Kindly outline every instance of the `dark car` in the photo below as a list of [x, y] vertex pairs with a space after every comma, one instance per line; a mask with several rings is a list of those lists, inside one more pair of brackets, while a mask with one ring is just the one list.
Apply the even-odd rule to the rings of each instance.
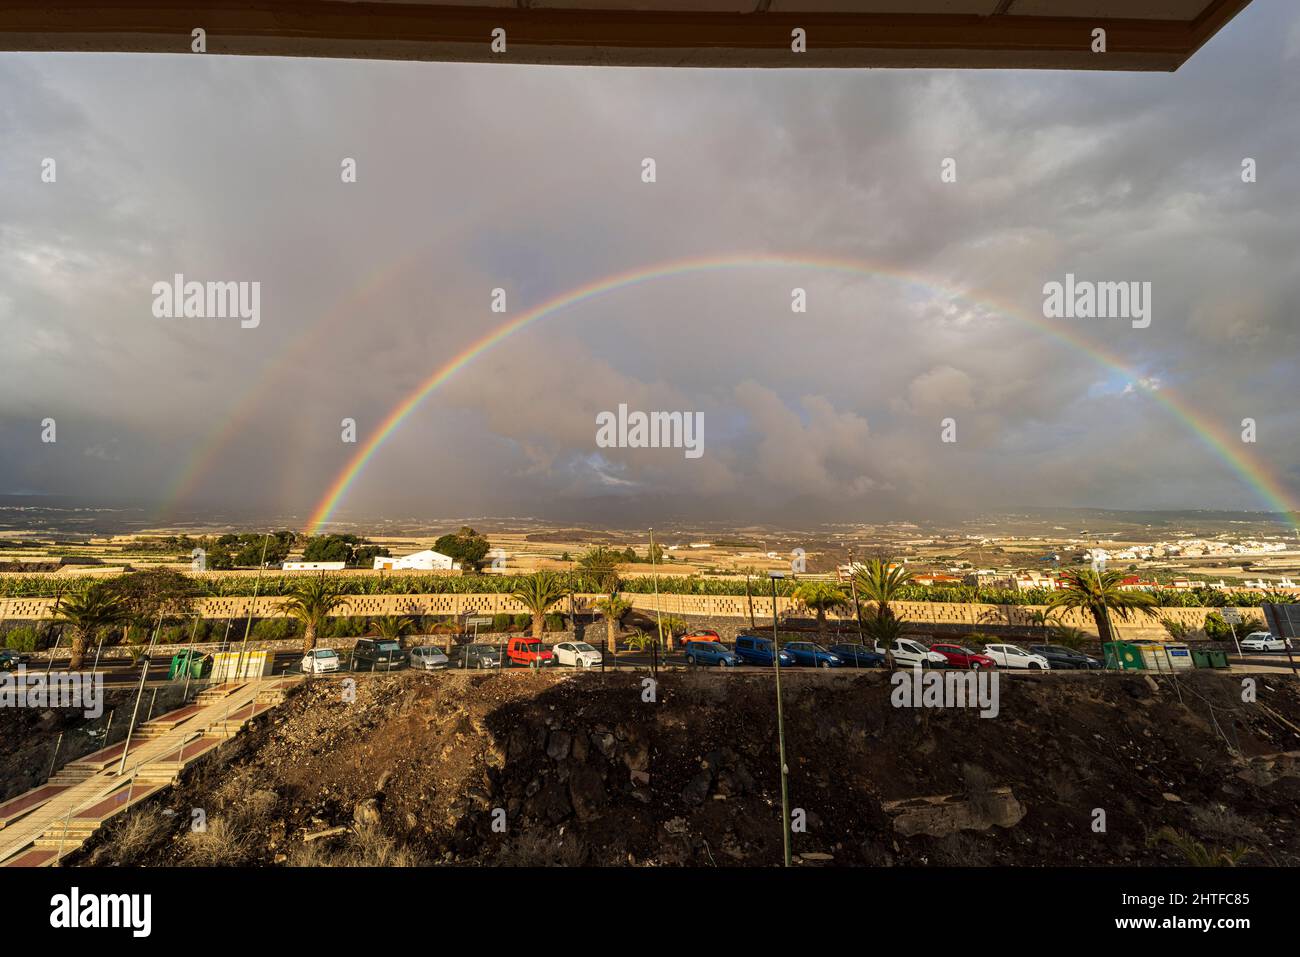
[[11, 671], [28, 661], [28, 656], [12, 649], [0, 649], [0, 671]]
[[351, 664], [353, 671], [383, 671], [400, 669], [406, 662], [407, 657], [398, 641], [378, 638], [360, 638], [353, 649]]
[[[736, 656], [742, 664], [770, 666], [774, 664], [772, 645], [772, 640], [766, 637], [751, 635], [739, 635], [736, 640], [734, 648]], [[780, 653], [780, 664], [785, 665], [792, 665], [794, 660], [783, 648]]]
[[862, 668], [869, 667], [881, 667], [884, 662], [884, 655], [874, 651], [867, 646], [862, 644], [850, 643], [852, 644], [839, 644], [830, 646], [829, 650], [841, 659], [846, 666]]
[[1103, 669], [1103, 662], [1081, 652], [1061, 646], [1046, 644], [1030, 645], [1028, 650], [1047, 659], [1052, 669], [1073, 669], [1088, 670]]
[[795, 665], [800, 666], [827, 668], [840, 667], [843, 663], [839, 657], [817, 643], [808, 641], [787, 642], [783, 647], [784, 651], [794, 659]]
[[947, 660], [948, 666], [954, 668], [978, 670], [996, 668], [996, 662], [991, 658], [975, 650], [965, 646], [953, 643], [935, 643], [930, 646], [930, 651], [942, 654]]
[[457, 666], [463, 668], [491, 669], [501, 667], [501, 652], [494, 645], [483, 643], [471, 643], [456, 650], [454, 659]]
[[738, 657], [717, 641], [703, 640], [687, 640], [684, 645], [684, 652], [688, 664], [716, 665], [722, 667], [733, 667], [739, 663]]

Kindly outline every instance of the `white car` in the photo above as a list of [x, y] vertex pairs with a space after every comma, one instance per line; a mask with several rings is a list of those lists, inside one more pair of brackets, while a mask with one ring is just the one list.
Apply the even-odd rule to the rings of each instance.
[[1050, 665], [1046, 657], [1031, 652], [1012, 644], [989, 644], [983, 649], [983, 653], [994, 660], [998, 665], [1004, 667], [1037, 670], [1050, 670]]
[[438, 670], [448, 668], [449, 658], [440, 648], [430, 646], [414, 647], [409, 651], [409, 661], [411, 669], [422, 670]]
[[301, 669], [303, 674], [316, 674], [339, 671], [340, 666], [340, 656], [336, 650], [329, 648], [319, 648], [306, 652], [301, 661]]
[[1269, 632], [1252, 632], [1240, 641], [1242, 650], [1259, 651], [1284, 651], [1291, 646], [1290, 639], [1276, 638]]
[[[932, 652], [919, 643], [908, 639], [898, 639], [894, 641], [891, 649], [896, 665], [905, 667], [940, 668], [946, 666], [948, 659], [940, 653]], [[874, 649], [876, 653], [881, 654], [885, 653], [881, 645], [877, 643]]]
[[570, 665], [575, 667], [588, 668], [601, 664], [602, 658], [601, 653], [585, 642], [572, 642], [567, 641], [556, 644], [552, 649], [555, 662], [562, 665]]

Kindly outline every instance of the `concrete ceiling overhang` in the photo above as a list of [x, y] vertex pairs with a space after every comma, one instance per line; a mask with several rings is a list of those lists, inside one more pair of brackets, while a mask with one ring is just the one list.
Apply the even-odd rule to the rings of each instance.
[[[258, 55], [639, 66], [735, 67], [922, 67], [1174, 71], [1251, 1], [1247, 0], [515, 0], [464, 0], [456, 6], [422, 0], [193, 0], [0, 0], [0, 50], [190, 52], [192, 30], [205, 30], [207, 53]], [[1094, 29], [1106, 30], [1106, 53], [1092, 52]], [[493, 52], [490, 41], [496, 28], [504, 29], [506, 52]], [[792, 51], [792, 32], [805, 30], [807, 52]]]

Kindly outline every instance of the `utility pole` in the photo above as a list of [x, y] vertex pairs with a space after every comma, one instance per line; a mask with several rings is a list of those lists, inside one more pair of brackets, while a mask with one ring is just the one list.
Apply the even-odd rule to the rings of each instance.
[[[260, 593], [260, 585], [265, 569], [265, 558], [270, 536], [269, 532], [264, 536], [264, 540], [258, 574], [255, 584], [254, 594], [250, 603], [247, 618], [244, 638], [235, 665], [235, 674], [228, 677], [228, 680], [238, 681], [244, 668], [244, 658], [251, 631], [251, 624], [257, 600]], [[324, 581], [324, 570], [321, 569], [321, 580]]]
[[778, 632], [777, 593], [777, 580], [784, 577], [784, 573], [772, 571], [768, 573], [771, 581], [773, 629], [773, 646], [780, 770], [782, 805], [782, 823], [784, 858], [784, 866], [788, 868], [791, 864], [791, 847], [790, 816], [787, 785], [788, 769], [786, 759], [780, 674], [780, 650]]
[[657, 585], [657, 564], [655, 560], [655, 547], [653, 533], [653, 528], [649, 528], [649, 535], [650, 544], [649, 549], [652, 568], [652, 577], [654, 589], [656, 620], [656, 637], [653, 645], [652, 660], [652, 674], [657, 680], [658, 649], [663, 637], [659, 595]]
[[[856, 587], [853, 552], [850, 548], [848, 553], [849, 559], [849, 577], [860, 645], [865, 645], [861, 612]], [[855, 667], [860, 667], [859, 655], [854, 655]]]
[[140, 681], [130, 723], [123, 745], [122, 757], [117, 775], [121, 777], [125, 770], [131, 739], [135, 725], [139, 706], [147, 679], [150, 663], [150, 656], [159, 633], [163, 616], [163, 612], [160, 607], [158, 622], [147, 649], [142, 657], [143, 661]]

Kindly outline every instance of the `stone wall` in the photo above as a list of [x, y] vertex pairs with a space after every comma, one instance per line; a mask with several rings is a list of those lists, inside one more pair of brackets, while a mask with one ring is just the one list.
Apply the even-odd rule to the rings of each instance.
[[[445, 616], [516, 614], [525, 612], [523, 605], [507, 594], [426, 594], [422, 595], [353, 595], [336, 611], [336, 615], [357, 616], [414, 615]], [[910, 623], [976, 631], [997, 626], [1023, 627], [1031, 624], [1030, 615], [1044, 606], [922, 602], [900, 602], [894, 608], [900, 617]], [[746, 596], [715, 596], [662, 594], [657, 598], [660, 612], [688, 619], [695, 628], [699, 619], [718, 623], [712, 626], [727, 638], [750, 625]], [[216, 597], [200, 599], [196, 604], [200, 614], [210, 619], [245, 618], [251, 611], [255, 618], [281, 617], [284, 597]], [[1202, 629], [1206, 615], [1217, 609], [1172, 607], [1158, 609], [1155, 617], [1137, 616], [1129, 622], [1115, 621], [1124, 637], [1167, 637], [1159, 618], [1177, 619], [1194, 631]], [[36, 621], [49, 618], [54, 605], [54, 598], [0, 599], [0, 623], [18, 620]], [[753, 597], [753, 614], [758, 627], [771, 627], [772, 598]], [[637, 611], [652, 614], [656, 606], [656, 595], [623, 593]], [[1075, 612], [1058, 616], [1063, 623], [1096, 634], [1096, 626], [1087, 615]], [[579, 615], [596, 615], [593, 605], [604, 596], [596, 594], [575, 595], [574, 608]], [[789, 598], [776, 598], [778, 615], [809, 614]], [[563, 598], [552, 610], [566, 615], [570, 610], [569, 598]], [[1263, 618], [1259, 608], [1242, 608], [1243, 617]], [[850, 617], [831, 614], [830, 618]]]

